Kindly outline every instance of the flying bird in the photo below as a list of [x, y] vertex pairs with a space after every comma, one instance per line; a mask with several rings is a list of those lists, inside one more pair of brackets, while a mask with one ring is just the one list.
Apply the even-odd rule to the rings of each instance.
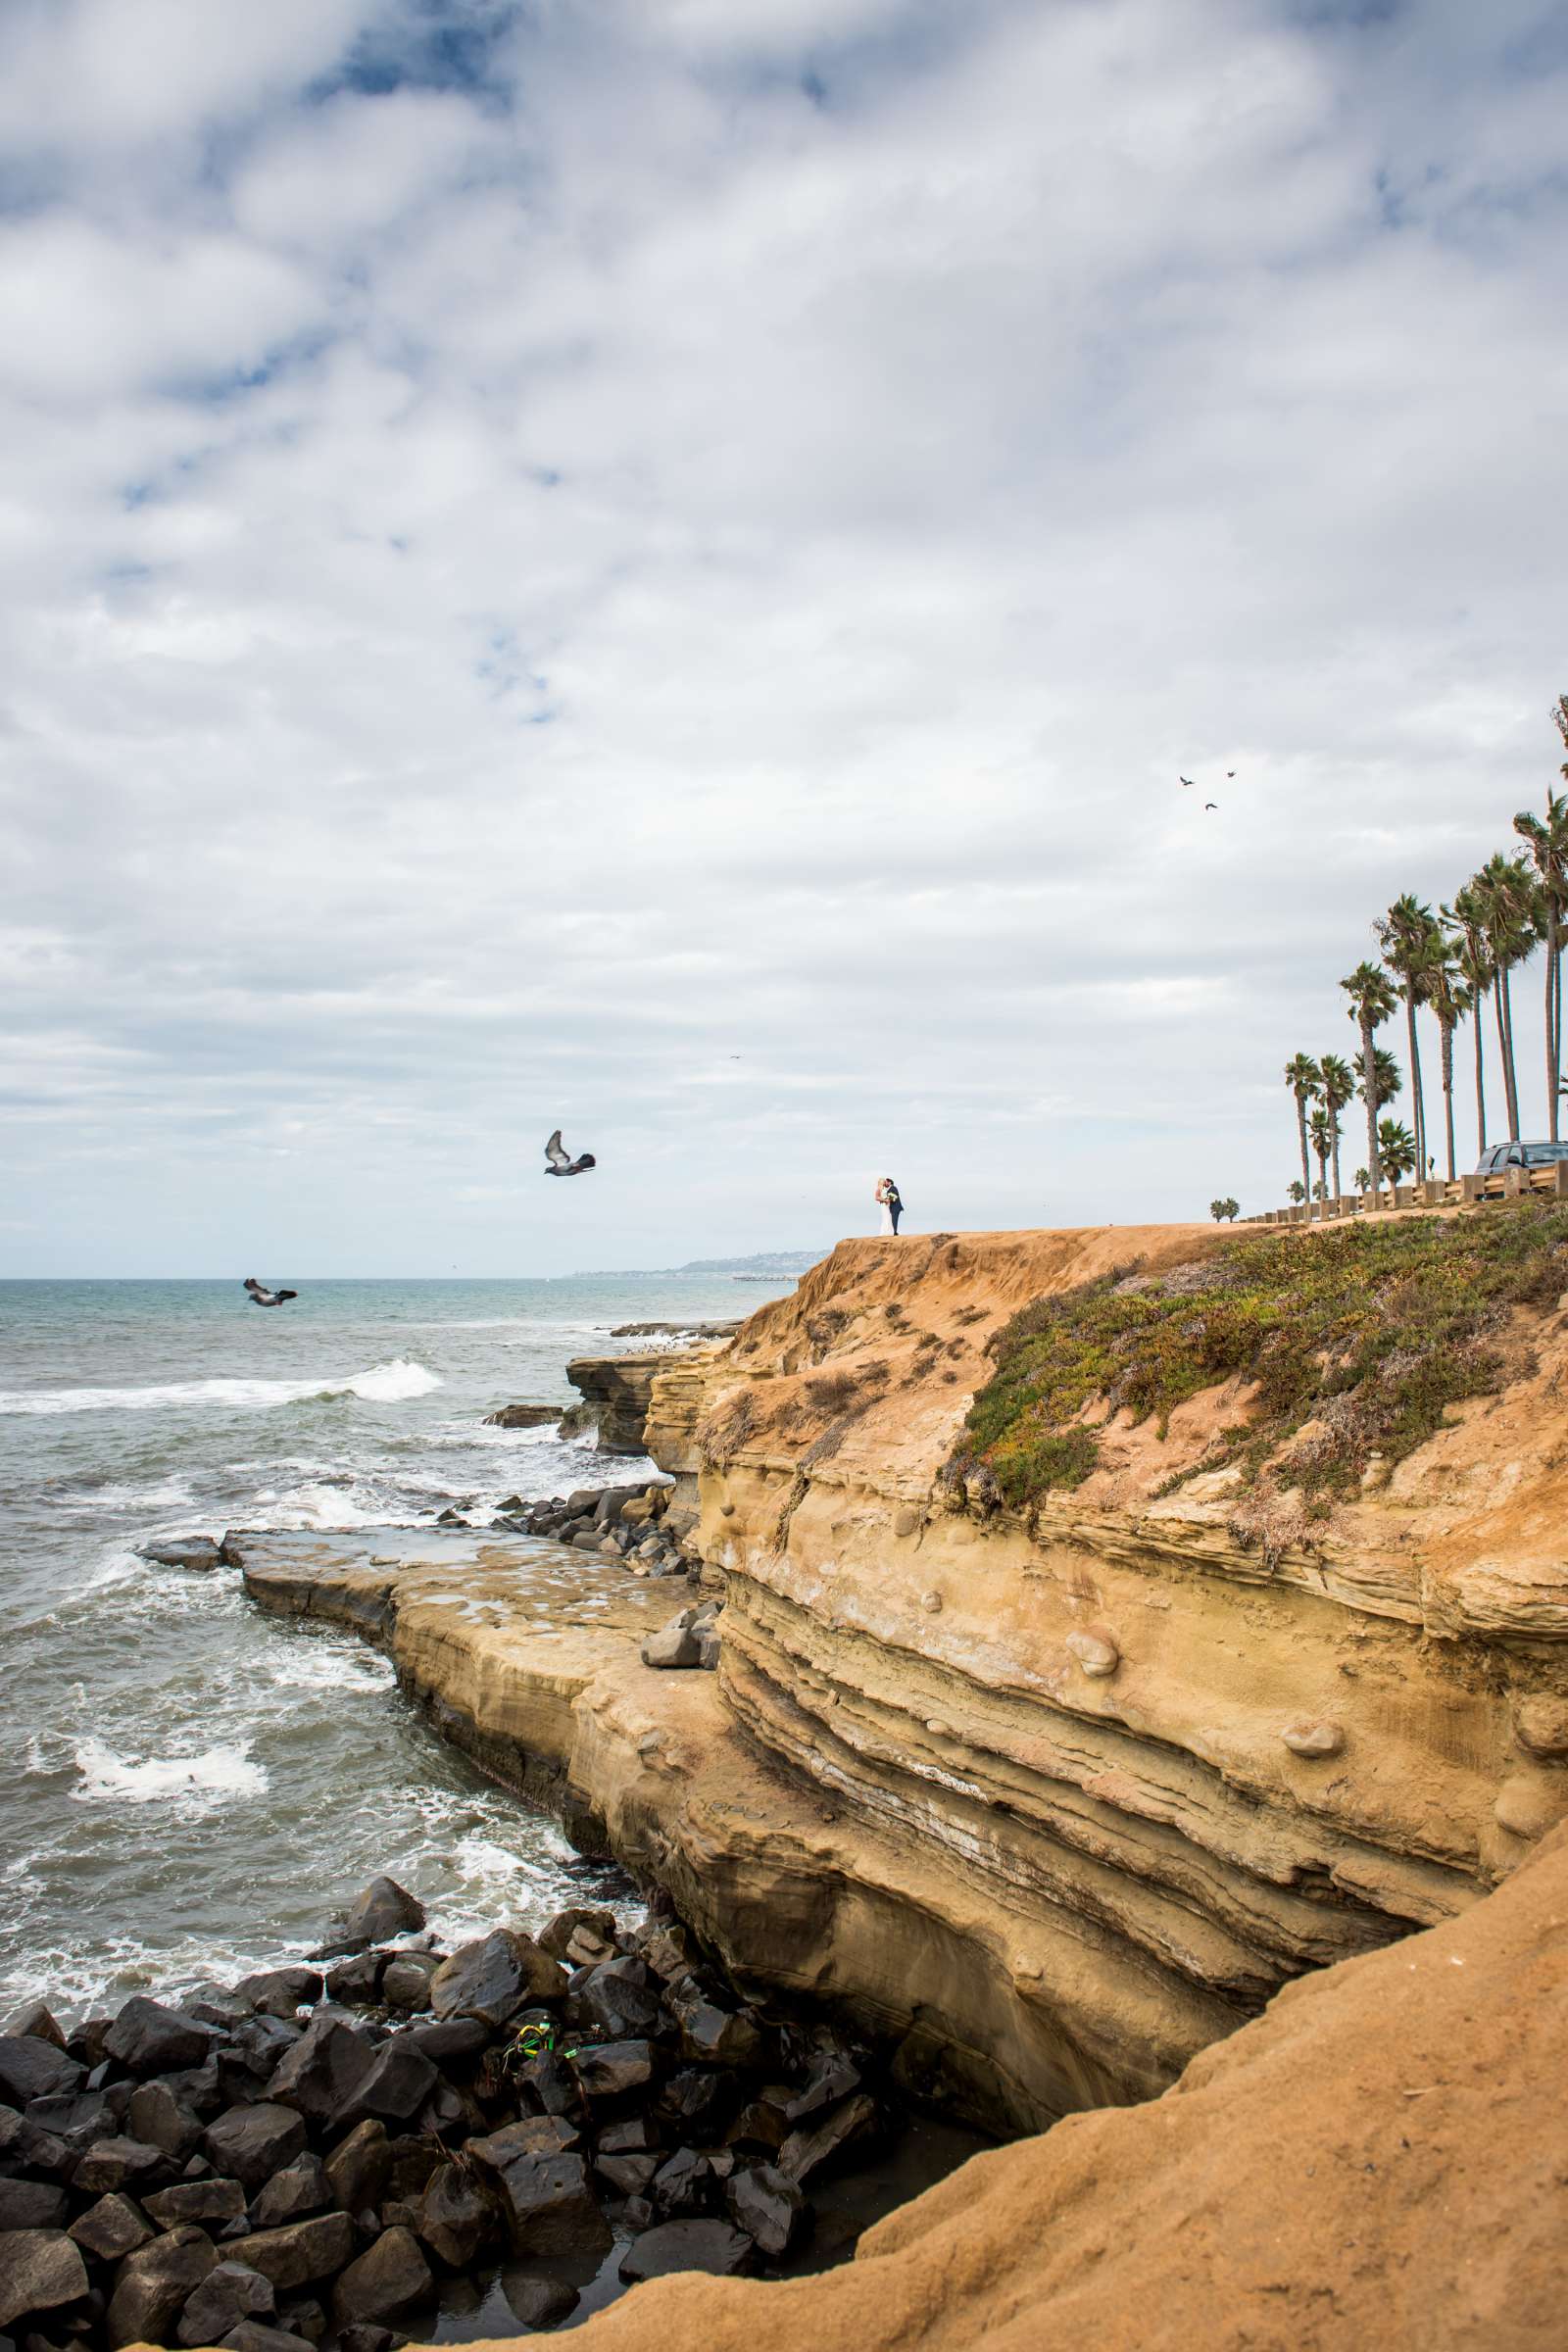
[[1217, 809], [1218, 805], [1214, 803], [1210, 802], [1204, 804], [1205, 810], [1212, 810]]
[[1195, 780], [1180, 776], [1179, 781], [1184, 788], [1192, 788], [1194, 784]]
[[250, 1296], [250, 1303], [266, 1307], [276, 1306], [297, 1297], [298, 1293], [290, 1289], [280, 1289], [274, 1292], [264, 1287], [254, 1278], [246, 1278], [242, 1287]]
[[1227, 771], [1227, 780], [1234, 780], [1234, 778], [1236, 771]]
[[545, 1152], [549, 1165], [545, 1171], [548, 1176], [563, 1177], [573, 1176], [596, 1166], [596, 1159], [592, 1153], [583, 1153], [572, 1159], [563, 1146], [561, 1130], [557, 1129], [547, 1143]]

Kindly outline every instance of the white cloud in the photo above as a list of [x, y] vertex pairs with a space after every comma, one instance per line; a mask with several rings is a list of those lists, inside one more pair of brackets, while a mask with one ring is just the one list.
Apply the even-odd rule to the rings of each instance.
[[[1261, 1205], [1289, 1179], [1294, 1145], [1279, 1064], [1349, 1037], [1335, 983], [1396, 890], [1446, 895], [1554, 774], [1564, 209], [1548, 144], [1564, 74], [1517, 66], [1533, 23], [1438, 12], [1359, 27], [1205, 0], [929, 12], [907, 1], [518, 14], [488, 51], [445, 47], [431, 12], [272, 8], [225, 52], [204, 9], [123, 0], [14, 16], [0, 124], [25, 111], [35, 183], [0, 226], [0, 845], [16, 899], [14, 1129], [0, 1180], [21, 1227], [16, 1270], [178, 1269], [194, 1198], [205, 1244], [322, 1270], [446, 1268], [441, 1204], [462, 1199], [466, 1263], [554, 1269], [827, 1238], [864, 1213], [858, 1171], [893, 1166], [922, 1225], [1180, 1213], [1224, 1189]], [[539, 1141], [559, 1121], [601, 1155], [593, 1190], [534, 1186]]]

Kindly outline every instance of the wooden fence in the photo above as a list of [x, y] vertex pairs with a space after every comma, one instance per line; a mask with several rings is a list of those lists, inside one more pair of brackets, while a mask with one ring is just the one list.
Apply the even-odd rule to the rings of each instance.
[[1387, 1186], [1380, 1195], [1346, 1193], [1337, 1200], [1315, 1201], [1259, 1213], [1241, 1221], [1250, 1223], [1303, 1224], [1408, 1208], [1479, 1205], [1488, 1201], [1521, 1198], [1529, 1194], [1568, 1199], [1568, 1160], [1542, 1167], [1496, 1169], [1485, 1176], [1467, 1174], [1451, 1182], [1438, 1177], [1395, 1187], [1392, 1203]]

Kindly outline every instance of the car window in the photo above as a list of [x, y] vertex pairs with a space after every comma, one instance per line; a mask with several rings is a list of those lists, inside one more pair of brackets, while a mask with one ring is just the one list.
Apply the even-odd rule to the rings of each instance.
[[1505, 1164], [1510, 1167], [1522, 1167], [1526, 1164], [1524, 1152], [1516, 1147], [1509, 1151]]

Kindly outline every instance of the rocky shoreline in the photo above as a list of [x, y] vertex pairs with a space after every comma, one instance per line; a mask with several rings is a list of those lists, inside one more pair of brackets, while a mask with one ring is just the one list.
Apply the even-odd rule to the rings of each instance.
[[636, 2281], [675, 2271], [785, 2275], [808, 2238], [820, 2185], [872, 2150], [884, 2163], [904, 2122], [873, 2053], [822, 2022], [745, 2000], [660, 1895], [634, 1924], [599, 1907], [564, 1911], [533, 1936], [504, 1925], [445, 1955], [426, 1935], [418, 1901], [387, 1878], [374, 1880], [313, 1958], [166, 2002], [139, 1995], [66, 2032], [36, 2003], [0, 2033], [0, 2328], [6, 2352], [91, 2352], [139, 2342], [261, 2352], [384, 2352], [500, 2291], [492, 2334], [549, 2328]]

